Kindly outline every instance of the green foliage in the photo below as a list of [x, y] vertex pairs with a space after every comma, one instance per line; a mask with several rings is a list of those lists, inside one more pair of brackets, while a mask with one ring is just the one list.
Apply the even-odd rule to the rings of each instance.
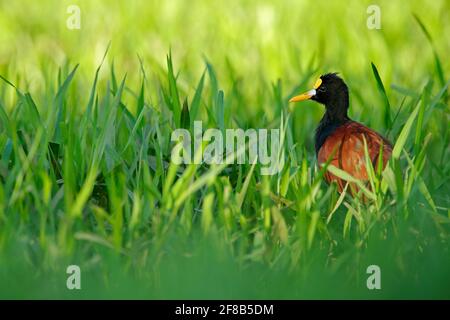
[[[175, 18], [190, 5], [204, 27], [198, 30], [185, 14], [175, 23], [168, 12], [160, 14], [174, 23], [154, 31], [160, 17], [153, 12], [154, 21], [133, 20], [126, 28], [130, 43], [119, 34], [103, 49], [94, 67], [94, 53], [85, 48], [69, 50], [74, 34], [59, 40], [71, 62], [80, 60], [80, 67], [68, 61], [55, 63], [39, 48], [30, 54], [41, 64], [33, 74], [43, 81], [34, 85], [18, 66], [29, 66], [28, 52], [24, 52], [24, 61], [8, 60], [8, 65], [0, 64], [0, 289], [0, 297], [61, 298], [87, 297], [194, 298], [449, 298], [450, 166], [448, 162], [449, 152], [448, 62], [440, 60], [437, 53], [449, 48], [434, 18], [415, 18], [433, 50], [418, 61], [414, 49], [424, 50], [422, 33], [403, 40], [397, 33], [417, 26], [411, 13], [395, 14], [383, 11], [383, 30], [366, 31], [364, 21], [330, 19], [328, 11], [301, 20], [299, 4], [274, 3], [263, 6], [253, 0], [242, 6], [244, 12], [258, 12], [242, 20], [238, 30], [233, 30], [235, 16], [223, 14], [222, 10], [195, 11], [203, 1], [176, 3], [173, 8]], [[287, 101], [296, 91], [308, 89], [320, 72], [341, 71], [351, 90], [350, 116], [383, 133], [389, 133], [394, 145], [393, 156], [383, 173], [371, 164], [365, 143], [369, 182], [365, 184], [332, 165], [317, 167], [313, 145], [313, 131], [323, 110], [309, 102], [292, 110]], [[193, 129], [193, 122], [203, 119], [203, 128], [279, 128], [282, 147], [276, 156], [283, 169], [273, 176], [262, 176], [260, 164], [178, 165], [171, 162], [171, 132], [176, 128]], [[65, 267], [77, 263], [83, 271], [83, 289], [80, 294], [65, 290]], [[341, 195], [322, 180], [326, 170], [360, 186], [361, 192], [352, 198], [348, 184]], [[375, 293], [366, 289], [366, 268], [371, 264], [381, 265], [384, 290]], [[148, 37], [173, 38], [173, 47], [162, 51], [132, 44]], [[319, 27], [303, 41], [298, 33], [306, 24], [321, 26], [313, 18], [336, 25], [336, 35]], [[149, 10], [163, 4], [137, 1], [123, 13]], [[97, 6], [114, 17], [117, 4], [98, 2]], [[19, 11], [15, 11], [20, 25], [36, 38]], [[55, 23], [51, 18], [47, 23], [34, 17], [37, 26], [47, 29]], [[348, 7], [354, 10], [364, 16], [366, 7], [356, 3]], [[448, 7], [447, 1], [437, 1], [432, 13]], [[340, 2], [326, 2], [331, 9], [344, 10]], [[230, 156], [234, 159], [247, 150], [243, 145]], [[89, 16], [90, 3], [81, 1], [82, 9]], [[86, 30], [91, 30], [97, 22], [86, 19]], [[225, 2], [216, 4], [225, 12], [231, 10]], [[420, 0], [407, 5], [422, 9]], [[363, 29], [351, 29], [352, 23], [361, 23]], [[182, 50], [187, 40], [193, 53]], [[448, 34], [449, 24], [442, 19], [443, 28]], [[370, 82], [373, 73], [379, 93]], [[356, 41], [350, 30], [360, 30]], [[49, 2], [42, 1], [43, 10], [48, 10]], [[393, 6], [404, 11], [402, 2]], [[404, 64], [414, 58], [415, 66]], [[236, 37], [246, 40], [235, 45]], [[121, 19], [116, 22], [124, 30]], [[90, 43], [82, 36], [81, 43]]]

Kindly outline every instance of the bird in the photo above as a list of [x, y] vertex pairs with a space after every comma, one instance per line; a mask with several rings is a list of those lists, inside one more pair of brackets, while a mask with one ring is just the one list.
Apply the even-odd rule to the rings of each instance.
[[[364, 183], [370, 188], [366, 166], [365, 143], [366, 142], [369, 158], [376, 173], [379, 169], [383, 170], [391, 156], [393, 147], [390, 141], [372, 129], [348, 117], [349, 101], [349, 91], [347, 85], [337, 73], [327, 73], [319, 77], [311, 90], [291, 98], [288, 102], [296, 102], [308, 100], [313, 100], [325, 106], [325, 112], [315, 131], [315, 150], [318, 162], [320, 166], [328, 163], [344, 171]], [[327, 170], [323, 176], [327, 183], [337, 182], [338, 192], [342, 193], [348, 181], [338, 177]], [[359, 189], [355, 183], [350, 183], [350, 192], [353, 196], [358, 193]]]

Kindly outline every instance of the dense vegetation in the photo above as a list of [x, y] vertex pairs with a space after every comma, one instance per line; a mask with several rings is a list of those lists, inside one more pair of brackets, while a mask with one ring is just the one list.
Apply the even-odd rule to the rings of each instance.
[[[450, 212], [449, 115], [448, 92], [450, 65], [444, 54], [449, 51], [449, 2], [441, 1], [430, 2], [424, 12], [422, 1], [402, 2], [381, 2], [382, 30], [371, 30], [366, 27], [367, 4], [356, 2], [344, 7], [340, 1], [316, 3], [312, 9], [305, 2], [250, 2], [240, 5], [223, 2], [193, 1], [155, 2], [139, 1], [114, 3], [78, 1], [82, 15], [81, 30], [68, 30], [65, 26], [67, 4], [53, 1], [0, 3], [0, 151], [0, 297], [57, 298], [91, 297], [162, 298], [450, 298], [450, 263], [449, 244]], [[350, 116], [387, 136], [395, 145], [392, 158], [385, 172], [371, 172], [370, 186], [360, 198], [337, 193], [335, 185], [327, 185], [322, 178], [325, 169], [317, 166], [312, 134], [324, 108], [309, 101], [294, 108], [286, 102], [293, 94], [310, 88], [319, 74], [338, 70], [349, 86], [351, 95]], [[280, 128], [282, 145], [278, 158], [284, 165], [278, 175], [260, 175], [260, 164], [207, 165], [203, 164], [177, 165], [171, 162], [171, 132], [180, 126], [192, 130], [194, 120], [202, 120], [204, 128]], [[66, 287], [66, 267], [72, 263], [82, 267], [82, 291], [69, 291]], [[382, 290], [367, 290], [367, 266], [375, 264], [381, 267]]]

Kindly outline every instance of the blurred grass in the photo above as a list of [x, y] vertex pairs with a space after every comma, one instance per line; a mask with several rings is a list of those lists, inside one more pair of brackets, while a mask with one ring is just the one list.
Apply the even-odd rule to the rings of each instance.
[[[97, 298], [450, 298], [449, 249], [450, 193], [448, 84], [450, 65], [444, 54], [449, 51], [450, 10], [448, 1], [422, 2], [380, 1], [382, 30], [369, 30], [366, 26], [368, 2], [317, 1], [313, 5], [300, 1], [259, 2], [155, 1], [40, 1], [0, 2], [0, 151], [0, 297], [20, 298]], [[334, 186], [326, 186], [315, 163], [312, 133], [324, 109], [310, 102], [289, 113], [287, 102], [292, 93], [309, 88], [319, 74], [339, 70], [351, 89], [350, 116], [383, 133], [396, 143], [390, 165], [384, 173], [371, 171], [372, 192], [366, 190], [370, 203], [337, 194]], [[192, 129], [193, 121], [202, 119], [211, 128], [281, 128], [283, 145], [278, 158], [286, 163], [278, 176], [260, 176], [260, 165], [178, 166], [170, 162], [170, 132], [181, 126]], [[81, 265], [83, 290], [75, 293], [64, 288], [68, 263]], [[382, 291], [376, 292], [366, 290], [366, 269], [371, 263], [382, 266]], [[81, 30], [66, 29], [67, 5], [78, 4], [81, 9]]]

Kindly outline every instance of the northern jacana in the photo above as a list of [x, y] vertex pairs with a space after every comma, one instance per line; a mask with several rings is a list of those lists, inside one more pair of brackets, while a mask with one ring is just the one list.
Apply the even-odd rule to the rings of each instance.
[[[365, 139], [367, 146], [368, 153], [374, 169], [377, 171], [380, 165], [384, 168], [392, 153], [392, 145], [388, 140], [373, 130], [362, 124], [352, 120], [348, 117], [349, 99], [348, 87], [340, 77], [335, 73], [330, 73], [320, 76], [311, 90], [303, 94], [291, 98], [289, 102], [297, 102], [311, 99], [326, 106], [326, 111], [317, 128], [315, 134], [315, 148], [319, 166], [329, 161], [331, 165], [343, 170], [355, 178], [365, 181], [368, 180], [364, 142]], [[347, 182], [327, 171], [325, 174], [325, 179], [329, 184], [333, 181], [337, 182], [339, 192], [342, 192]], [[356, 186], [350, 184], [351, 188], [351, 193], [354, 194], [357, 190]]]

